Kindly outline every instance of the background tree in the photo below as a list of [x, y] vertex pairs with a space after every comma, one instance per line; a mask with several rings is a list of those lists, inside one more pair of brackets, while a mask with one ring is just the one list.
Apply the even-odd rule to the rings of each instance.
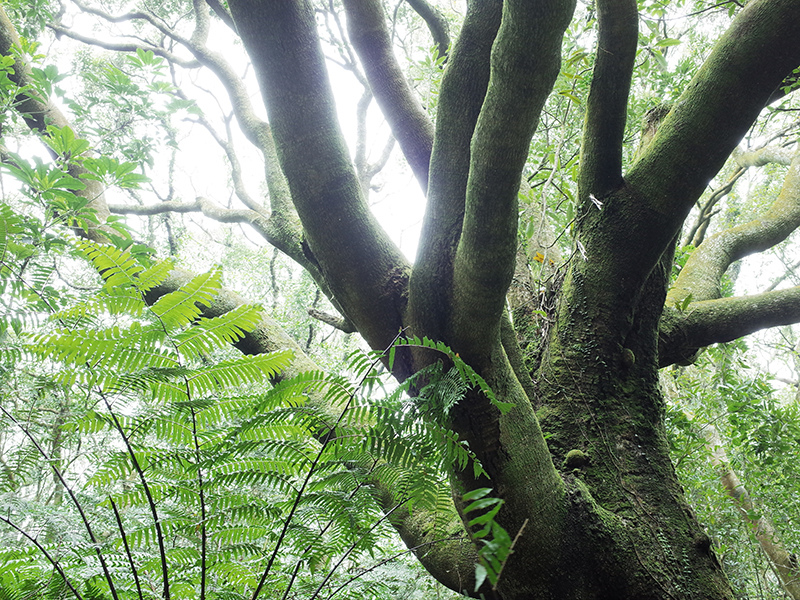
[[[575, 20], [575, 3], [560, 0], [470, 2], [447, 59], [430, 63], [444, 70], [434, 103], [435, 125], [419, 102], [395, 58], [388, 16], [378, 0], [344, 1], [345, 27], [333, 3], [316, 13], [313, 2], [229, 2], [229, 8], [199, 0], [177, 18], [167, 6], [115, 15], [77, 2], [74, 6], [110, 26], [132, 24], [130, 41], [102, 42], [68, 27], [69, 10], [54, 14], [50, 26], [55, 33], [116, 51], [139, 51], [140, 64], [161, 57], [176, 69], [206, 67], [223, 83], [240, 129], [262, 154], [270, 211], [246, 193], [229, 138], [216, 136], [228, 156], [236, 196], [246, 209], [220, 209], [202, 198], [190, 203], [167, 200], [154, 208], [110, 208], [127, 212], [202, 211], [213, 218], [250, 222], [266, 239], [305, 267], [342, 316], [375, 349], [385, 349], [400, 331], [445, 342], [472, 366], [513, 409], [506, 412], [475, 388], [450, 413], [450, 425], [478, 456], [486, 475], [453, 469], [456, 507], [463, 492], [490, 486], [504, 503], [497, 520], [517, 541], [496, 588], [482, 592], [504, 598], [728, 598], [733, 596], [709, 541], [687, 506], [669, 456], [657, 368], [691, 360], [705, 345], [732, 340], [760, 329], [800, 321], [797, 286], [740, 297], [723, 297], [723, 278], [735, 260], [783, 242], [798, 226], [798, 162], [794, 157], [768, 207], [753, 220], [705, 236], [716, 205], [741, 175], [722, 173], [723, 181], [707, 198], [703, 194], [754, 125], [750, 140], [770, 138], [767, 127], [780, 127], [800, 62], [800, 6], [794, 0], [751, 0], [743, 9], [738, 3], [599, 1]], [[342, 40], [340, 60], [368, 85], [428, 201], [413, 269], [372, 215], [365, 197], [373, 171], [357, 143], [353, 161], [340, 129], [320, 38]], [[669, 71], [669, 48], [697, 32], [665, 32], [671, 9], [690, 8], [726, 28], [690, 80], [688, 67], [699, 58], [687, 50], [669, 81], [640, 82], [641, 73]], [[239, 35], [258, 80], [270, 123], [258, 118], [244, 85], [222, 55], [208, 48], [221, 30], [213, 15]], [[445, 585], [471, 593], [470, 573], [451, 566], [472, 563], [448, 551], [422, 560]], [[542, 195], [542, 219], [531, 218], [522, 204], [526, 243], [520, 248], [520, 182], [524, 174], [531, 187], [564, 196], [566, 217]], [[699, 224], [690, 231], [693, 250], [668, 294], [675, 247], [682, 228], [700, 198]], [[440, 358], [425, 350], [398, 351], [391, 369], [402, 381]], [[651, 112], [640, 135], [627, 125], [628, 110], [643, 114], [647, 85], [674, 101]], [[593, 62], [579, 43], [587, 23], [598, 30]], [[442, 53], [442, 20], [432, 11], [422, 11]], [[134, 84], [119, 67], [106, 79], [122, 94]], [[574, 150], [578, 138], [569, 111], [584, 115], [579, 157]], [[543, 290], [529, 277], [532, 270], [550, 272]], [[555, 142], [548, 145], [535, 135], [540, 120]], [[743, 158], [740, 169], [763, 163], [755, 156]], [[536, 194], [523, 185], [522, 199]], [[518, 288], [508, 295], [516, 272]], [[590, 83], [580, 73], [591, 68]]]

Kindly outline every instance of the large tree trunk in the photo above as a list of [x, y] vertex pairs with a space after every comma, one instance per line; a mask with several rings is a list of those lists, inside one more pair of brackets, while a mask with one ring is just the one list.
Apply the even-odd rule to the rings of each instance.
[[[497, 519], [516, 541], [496, 591], [503, 599], [727, 599], [733, 596], [705, 535], [686, 504], [668, 455], [657, 376], [659, 332], [674, 241], [689, 210], [787, 73], [800, 62], [800, 8], [796, 0], [753, 0], [624, 179], [621, 158], [626, 106], [637, 43], [636, 1], [598, 0], [600, 46], [587, 108], [576, 233], [579, 249], [568, 266], [533, 382], [511, 365], [521, 365], [501, 330], [516, 253], [517, 193], [532, 134], [559, 69], [561, 39], [575, 4], [568, 0], [473, 0], [447, 65], [431, 151], [425, 121], [402, 93], [385, 95], [383, 110], [409, 111], [419, 135], [403, 138], [419, 181], [428, 181], [428, 204], [421, 243], [413, 272], [370, 218], [335, 120], [311, 3], [306, 0], [265, 3], [254, 0], [230, 0], [232, 14], [259, 77], [280, 158], [312, 251], [344, 310], [374, 349], [382, 349], [402, 327], [449, 344], [514, 408], [504, 414], [480, 392], [470, 391], [451, 413], [452, 425], [479, 458], [489, 478], [475, 478], [470, 471], [452, 473], [458, 492], [489, 485], [505, 503]], [[400, 360], [396, 375], [403, 378], [436, 358], [420, 352]], [[349, 13], [368, 10], [371, 24], [378, 19], [375, 2], [347, 2]], [[362, 51], [362, 60], [391, 60], [385, 48], [380, 52]], [[385, 77], [383, 68], [366, 71], [371, 78]], [[430, 151], [430, 170], [421, 159]], [[391, 122], [409, 122], [393, 114]]]

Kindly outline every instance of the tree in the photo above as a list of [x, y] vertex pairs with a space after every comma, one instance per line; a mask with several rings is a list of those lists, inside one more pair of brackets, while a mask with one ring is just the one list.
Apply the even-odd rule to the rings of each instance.
[[[456, 507], [464, 493], [489, 486], [505, 504], [496, 518], [516, 542], [495, 590], [484, 584], [479, 593], [500, 598], [733, 598], [708, 538], [685, 501], [668, 454], [658, 368], [689, 360], [708, 344], [732, 340], [760, 329], [800, 321], [800, 286], [744, 297], [721, 297], [721, 279], [735, 260], [778, 244], [800, 225], [800, 159], [794, 158], [773, 206], [753, 222], [723, 230], [697, 247], [668, 294], [676, 243], [689, 213], [766, 106], [794, 90], [800, 57], [800, 5], [794, 0], [757, 0], [721, 3], [737, 15], [671, 108], [658, 112], [633, 154], [625, 122], [639, 39], [637, 1], [596, 0], [597, 48], [585, 110], [572, 232], [575, 250], [546, 290], [543, 314], [529, 310], [533, 323], [508, 317], [507, 296], [518, 263], [519, 189], [536, 128], [560, 70], [563, 34], [572, 21], [575, 3], [569, 0], [472, 0], [445, 64], [434, 126], [409, 87], [394, 55], [383, 4], [377, 0], [344, 0], [348, 34], [362, 64], [366, 81], [428, 200], [420, 244], [413, 268], [373, 218], [365, 198], [370, 170], [358, 153], [354, 165], [339, 127], [312, 1], [232, 0], [228, 3], [193, 1], [191, 35], [169, 26], [160, 14], [145, 11], [116, 15], [75, 3], [107, 22], [132, 20], [155, 28], [159, 42], [105, 43], [107, 49], [151, 52], [181, 66], [206, 65], [224, 82], [241, 129], [264, 155], [271, 213], [236, 190], [249, 212], [225, 217], [251, 221], [269, 241], [306, 267], [336, 308], [374, 350], [386, 349], [400, 332], [444, 342], [488, 382], [499, 399], [514, 406], [508, 412], [475, 388], [451, 411], [449, 424], [479, 458], [486, 475], [454, 468], [452, 475]], [[212, 12], [236, 32], [251, 59], [270, 123], [257, 119], [244, 88], [221, 56], [207, 47]], [[454, 544], [420, 558], [437, 579], [470, 595], [475, 546]], [[443, 358], [437, 352], [411, 347], [397, 350], [391, 369], [401, 381]], [[540, 342], [524, 356], [515, 333]], [[54, 32], [80, 39], [80, 35], [55, 20]], [[404, 530], [407, 543], [425, 532]]]

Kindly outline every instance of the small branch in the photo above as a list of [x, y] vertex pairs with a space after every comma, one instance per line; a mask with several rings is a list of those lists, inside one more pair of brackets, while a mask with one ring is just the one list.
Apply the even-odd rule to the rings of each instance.
[[766, 292], [758, 295], [734, 297], [693, 302], [684, 310], [680, 311], [669, 305], [665, 307], [660, 323], [659, 342], [659, 362], [661, 367], [693, 360], [698, 350], [715, 343], [728, 342], [762, 329], [800, 322], [800, 286], [781, 290]]
[[395, 57], [382, 3], [378, 0], [344, 0], [349, 37], [362, 62], [371, 90], [423, 191], [428, 188], [428, 174], [434, 131], [433, 124], [409, 86], [405, 76]]
[[767, 287], [765, 291], [767, 292], [775, 290], [781, 283], [790, 277], [795, 275], [796, 270], [800, 267], [800, 260], [787, 267], [787, 272], [777, 278]]
[[330, 314], [314, 308], [310, 308], [306, 311], [310, 316], [335, 328], [349, 334], [357, 331], [356, 327], [346, 318], [339, 316]]
[[448, 54], [450, 44], [449, 27], [447, 20], [440, 11], [426, 0], [405, 0], [409, 5], [426, 23], [436, 45], [439, 58], [446, 58]]
[[236, 32], [236, 28], [229, 10], [218, 0], [206, 0], [207, 3], [213, 11], [230, 29]]
[[723, 186], [713, 191], [709, 197], [700, 209], [700, 213], [694, 225], [687, 235], [685, 243], [694, 245], [696, 247], [701, 244], [704, 238], [712, 217], [720, 211], [713, 211], [714, 206], [733, 189], [734, 185], [742, 176], [746, 171], [745, 167], [740, 167], [734, 173]]
[[50, 24], [49, 28], [53, 30], [57, 35], [62, 35], [88, 45], [116, 52], [129, 52], [133, 53], [140, 49], [152, 53], [184, 68], [191, 69], [197, 68], [201, 66], [197, 60], [189, 60], [181, 58], [169, 51], [161, 47], [141, 42], [116, 42], [104, 41], [80, 34], [59, 24]]
[[765, 146], [756, 150], [748, 151], [739, 150], [735, 151], [732, 156], [738, 165], [743, 168], [752, 167], [759, 167], [774, 163], [789, 166], [792, 161], [794, 153], [784, 147]]
[[668, 294], [666, 302], [668, 306], [683, 302], [690, 295], [695, 300], [708, 300], [719, 296], [721, 278], [731, 264], [737, 260], [754, 253], [761, 252], [776, 245], [785, 239], [800, 226], [800, 152], [797, 152], [787, 173], [781, 190], [776, 199], [765, 213], [747, 223], [719, 232], [710, 238], [692, 253]]

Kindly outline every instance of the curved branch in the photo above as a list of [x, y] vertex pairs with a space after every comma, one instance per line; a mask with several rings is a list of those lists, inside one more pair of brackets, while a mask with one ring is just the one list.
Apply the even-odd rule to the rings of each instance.
[[174, 30], [165, 23], [151, 14], [143, 11], [133, 11], [117, 15], [113, 15], [101, 9], [86, 4], [79, 0], [72, 0], [72, 3], [85, 13], [97, 16], [110, 23], [121, 23], [133, 20], [144, 20], [165, 36], [176, 40]]
[[627, 113], [627, 106], [638, 41], [638, 9], [636, 0], [597, 0], [598, 38], [594, 70], [587, 103], [580, 162], [579, 198], [581, 203], [589, 203], [589, 193], [601, 198], [622, 184], [622, 149]]
[[382, 5], [379, 0], [344, 0], [349, 37], [362, 62], [371, 90], [423, 191], [428, 188], [428, 174], [434, 129], [429, 117], [413, 93], [395, 57]]
[[800, 323], [800, 286], [751, 296], [737, 297], [692, 302], [686, 310], [680, 311], [673, 307], [665, 307], [659, 326], [659, 366], [663, 367], [672, 364], [685, 364], [692, 361], [699, 350], [712, 344], [728, 342], [766, 328]]
[[[643, 272], [635, 276], [642, 280], [674, 238], [697, 199], [745, 134], [787, 73], [800, 64], [800, 4], [795, 0], [751, 0], [740, 13], [661, 125], [654, 138], [625, 178], [636, 202], [653, 217], [643, 221], [645, 226], [632, 233], [631, 239], [637, 239]], [[627, 254], [631, 248], [619, 248]]]
[[773, 164], [790, 165], [793, 158], [793, 153], [784, 147], [766, 146], [752, 151], [735, 150], [732, 157], [741, 168], [753, 167], [760, 167], [769, 164]]
[[[180, 66], [193, 68], [201, 65], [210, 69], [220, 80], [228, 96], [238, 124], [247, 139], [261, 152], [264, 162], [267, 185], [270, 195], [270, 203], [274, 217], [286, 214], [286, 222], [281, 226], [287, 230], [294, 229], [295, 238], [300, 236], [299, 228], [291, 223], [291, 194], [280, 167], [269, 124], [257, 116], [250, 100], [250, 95], [244, 84], [223, 56], [208, 49], [205, 43], [210, 25], [205, 2], [201, 0], [194, 0], [195, 27], [190, 38], [179, 35], [149, 15], [136, 13], [136, 18], [144, 19], [163, 33], [182, 45], [193, 54], [194, 60], [189, 62], [181, 60], [162, 49], [136, 44], [102, 45], [106, 48], [117, 51], [134, 51], [138, 48], [148, 49], [169, 61]], [[99, 10], [86, 8], [91, 13], [111, 22], [115, 22], [122, 19]], [[97, 40], [86, 38], [65, 29], [64, 34], [91, 44], [98, 44]]]
[[161, 47], [140, 42], [113, 42], [100, 40], [80, 34], [68, 28], [56, 23], [47, 25], [58, 35], [62, 35], [88, 45], [97, 47], [116, 52], [135, 52], [139, 49], [152, 52], [153, 54], [171, 62], [184, 68], [198, 68], [201, 64], [196, 60], [189, 60], [181, 58]]
[[497, 339], [506, 293], [514, 272], [517, 243], [518, 211], [518, 193], [521, 175], [542, 108], [559, 73], [563, 33], [571, 20], [575, 3], [558, 0], [545, 0], [533, 3], [507, 1], [503, 5], [503, 18], [491, 56], [491, 82], [474, 132], [463, 227], [454, 262], [453, 345], [465, 356], [481, 356], [487, 352], [486, 339]]
[[111, 204], [107, 207], [111, 213], [145, 216], [168, 213], [183, 213], [200, 212], [205, 216], [221, 223], [241, 223], [249, 225], [271, 245], [291, 258], [307, 271], [323, 293], [329, 298], [337, 309], [341, 310], [317, 263], [306, 254], [306, 249], [301, 239], [297, 238], [293, 230], [285, 229], [285, 220], [281, 218], [267, 217], [258, 211], [249, 209], [241, 210], [230, 209], [203, 197], [197, 197], [194, 202], [167, 201], [157, 204], [144, 206]]
[[315, 308], [308, 308], [307, 311], [308, 315], [345, 333], [354, 333], [358, 330], [348, 320], [338, 315], [333, 315]]
[[218, 0], [206, 0], [207, 3], [216, 15], [231, 29], [235, 32], [236, 28], [229, 10]]
[[254, 0], [237, 0], [228, 3], [257, 75], [268, 112], [281, 164], [311, 249], [344, 312], [371, 346], [380, 349], [387, 347], [403, 327], [406, 283], [410, 267], [371, 213], [364, 198], [340, 128], [311, 4], [300, 0], [267, 3]]
[[405, 0], [409, 5], [426, 23], [436, 45], [439, 58], [446, 58], [449, 50], [450, 43], [449, 26], [445, 18], [438, 9], [425, 0]]
[[787, 173], [781, 191], [775, 201], [764, 214], [749, 222], [720, 232], [709, 238], [692, 253], [670, 291], [666, 301], [668, 305], [682, 302], [690, 296], [695, 300], [706, 300], [719, 297], [722, 276], [732, 263], [748, 255], [768, 249], [787, 238], [792, 232], [800, 226], [800, 151], [795, 156]]

